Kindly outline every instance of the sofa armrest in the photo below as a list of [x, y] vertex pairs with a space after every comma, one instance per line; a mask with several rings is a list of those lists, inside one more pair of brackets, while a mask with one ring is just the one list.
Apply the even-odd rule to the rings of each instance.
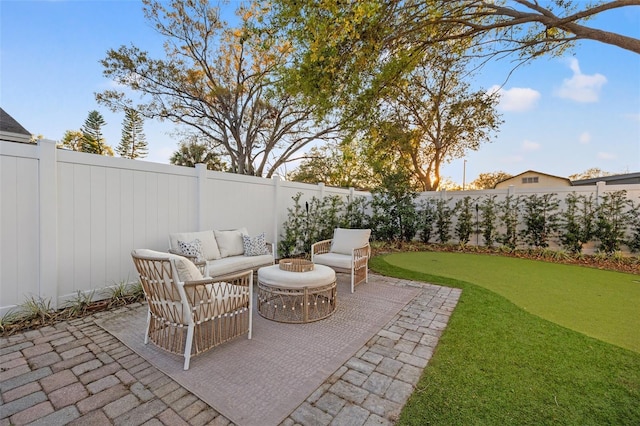
[[367, 243], [365, 246], [353, 249], [353, 255], [354, 259], [365, 258], [370, 258], [370, 252], [371, 254], [370, 245]]
[[313, 257], [316, 255], [327, 253], [330, 251], [332, 239], [326, 239], [328, 240], [323, 240], [312, 244], [311, 249], [311, 260], [313, 263]]

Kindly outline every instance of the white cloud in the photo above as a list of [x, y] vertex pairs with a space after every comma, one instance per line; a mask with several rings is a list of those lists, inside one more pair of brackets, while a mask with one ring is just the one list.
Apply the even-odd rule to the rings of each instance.
[[597, 154], [597, 158], [601, 160], [613, 160], [617, 158], [617, 157], [615, 154], [606, 152], [598, 152]]
[[607, 81], [606, 77], [598, 73], [591, 75], [582, 74], [580, 69], [578, 60], [572, 57], [569, 61], [569, 66], [573, 72], [573, 76], [569, 79], [564, 79], [561, 87], [555, 91], [555, 95], [559, 97], [585, 103], [596, 102], [599, 98], [600, 90]]
[[528, 152], [540, 150], [541, 146], [539, 143], [527, 140], [525, 140], [522, 144], [521, 146], [523, 151]]
[[578, 139], [580, 144], [588, 144], [591, 140], [591, 136], [589, 132], [583, 132], [583, 133], [579, 135], [579, 139]]
[[497, 92], [500, 98], [498, 108], [505, 111], [515, 111], [517, 112], [530, 110], [534, 107], [541, 96], [539, 92], [533, 89], [527, 88], [513, 88], [506, 90], [501, 88], [500, 86], [495, 85], [488, 89], [489, 94], [495, 93]]

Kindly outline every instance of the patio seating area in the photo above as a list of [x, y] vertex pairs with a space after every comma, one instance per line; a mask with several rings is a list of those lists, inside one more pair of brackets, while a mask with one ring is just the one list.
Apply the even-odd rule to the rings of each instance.
[[[106, 321], [136, 310], [146, 311], [146, 306], [137, 304], [0, 339], [0, 361], [4, 369], [0, 374], [0, 391], [2, 395], [0, 422], [8, 424], [22, 424], [33, 422], [40, 424], [142, 424], [151, 420], [157, 424], [228, 424], [230, 420], [132, 350], [115, 337], [96, 324], [96, 320]], [[384, 277], [372, 274], [367, 285], [374, 286], [379, 283], [418, 289], [418, 294], [339, 368], [329, 373], [323, 383], [292, 411], [284, 414], [282, 425], [303, 424], [392, 424], [417, 383], [459, 298], [460, 290]], [[344, 288], [348, 288], [350, 277], [339, 273], [338, 280]], [[249, 342], [243, 339], [229, 343]], [[319, 370], [323, 366], [309, 366]], [[322, 325], [322, 320], [312, 324]]]

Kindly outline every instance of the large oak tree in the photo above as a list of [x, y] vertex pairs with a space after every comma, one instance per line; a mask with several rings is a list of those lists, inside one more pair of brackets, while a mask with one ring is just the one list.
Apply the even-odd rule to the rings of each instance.
[[[133, 46], [109, 50], [106, 58], [102, 60], [104, 75], [142, 95], [144, 102], [134, 108], [146, 117], [166, 119], [186, 126], [202, 136], [212, 151], [222, 150], [228, 160], [232, 171], [241, 174], [271, 177], [280, 166], [294, 159], [294, 155], [311, 141], [331, 138], [337, 126], [323, 122], [313, 107], [302, 105], [295, 94], [282, 90], [277, 72], [288, 65], [292, 51], [291, 43], [267, 31], [256, 31], [253, 24], [263, 18], [265, 12], [257, 2], [238, 10], [238, 27], [232, 28], [220, 19], [218, 8], [210, 6], [208, 0], [162, 2], [153, 0], [143, 0], [145, 16], [165, 39], [165, 58], [153, 59], [148, 53]], [[98, 101], [116, 110], [134, 106], [122, 91], [110, 90], [97, 95]]]

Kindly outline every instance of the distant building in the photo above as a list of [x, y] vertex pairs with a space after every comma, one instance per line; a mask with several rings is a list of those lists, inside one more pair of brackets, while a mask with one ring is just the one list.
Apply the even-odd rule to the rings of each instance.
[[599, 182], [605, 182], [606, 185], [636, 184], [640, 184], [640, 172], [634, 172], [636, 173], [631, 173], [615, 175], [593, 178], [577, 180], [572, 181], [572, 186], [582, 186], [595, 185]]
[[525, 172], [498, 182], [494, 187], [496, 189], [506, 189], [510, 186], [521, 188], [545, 188], [549, 187], [572, 186], [572, 182], [567, 178], [547, 174], [531, 170]]
[[25, 143], [31, 143], [31, 133], [28, 131], [12, 117], [1, 108], [0, 109], [0, 140], [7, 141]]

